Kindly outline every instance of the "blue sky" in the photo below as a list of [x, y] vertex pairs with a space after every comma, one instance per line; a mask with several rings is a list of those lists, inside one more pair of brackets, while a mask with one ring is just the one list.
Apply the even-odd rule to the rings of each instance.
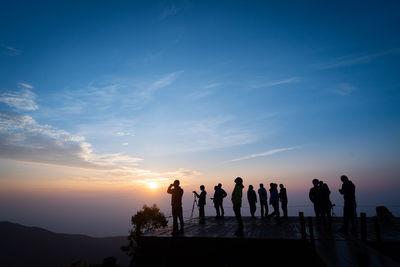
[[[376, 187], [379, 179], [398, 191], [400, 118], [399, 96], [400, 42], [399, 17], [400, 5], [395, 1], [337, 1], [330, 3], [322, 1], [148, 1], [37, 1], [3, 2], [0, 11], [0, 153], [3, 169], [0, 174], [3, 185], [11, 186], [15, 175], [22, 184], [29, 171], [16, 175], [28, 162], [105, 171], [74, 178], [85, 180], [131, 182], [155, 181], [165, 186], [173, 176], [186, 178], [187, 185], [196, 186], [205, 180], [211, 187], [218, 176], [229, 184], [236, 175], [247, 177], [253, 183], [258, 183], [260, 177], [276, 177], [299, 189], [303, 183], [305, 189], [312, 178], [322, 176], [333, 183], [339, 183], [338, 176], [343, 171], [367, 189]], [[55, 180], [38, 172], [36, 182]], [[46, 173], [46, 165], [38, 169]]]

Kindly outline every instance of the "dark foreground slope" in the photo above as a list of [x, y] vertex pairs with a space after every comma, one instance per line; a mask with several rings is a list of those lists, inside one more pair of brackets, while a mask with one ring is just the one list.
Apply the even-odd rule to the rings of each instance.
[[95, 238], [83, 235], [63, 234], [54, 233], [37, 227], [28, 227], [13, 223], [7, 222], [0, 222], [0, 266], [50, 266], [48, 267], [63, 266], [81, 260], [85, 260], [93, 264], [101, 264], [104, 258], [112, 256], [117, 257], [117, 264], [124, 266], [128, 265], [129, 259], [125, 254], [120, 251], [120, 246], [127, 243], [126, 237]]

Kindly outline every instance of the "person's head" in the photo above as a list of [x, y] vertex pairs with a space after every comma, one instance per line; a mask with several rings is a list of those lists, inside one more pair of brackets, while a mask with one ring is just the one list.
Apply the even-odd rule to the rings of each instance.
[[222, 184], [220, 182], [218, 185], [218, 188], [222, 188]]
[[318, 186], [319, 182], [319, 180], [317, 179], [313, 179], [312, 182], [315, 187]]
[[251, 185], [249, 185], [249, 190], [253, 190], [253, 186]]
[[341, 180], [344, 184], [344, 182], [348, 182], [349, 180], [347, 176], [346, 175], [342, 175], [341, 178]]
[[274, 183], [270, 183], [270, 188], [273, 188], [274, 187]]
[[173, 184], [176, 188], [177, 187], [180, 185], [180, 181], [179, 180], [175, 180]]
[[279, 186], [281, 189], [285, 187], [283, 186], [285, 185], [281, 184]]
[[321, 186], [325, 183], [324, 182], [320, 180], [319, 182], [319, 186]]
[[244, 180], [240, 177], [236, 177], [238, 178], [235, 178], [234, 182], [237, 184], [242, 185], [243, 181]]
[[259, 184], [260, 188], [263, 188], [264, 187], [263, 183], [261, 183]]
[[202, 184], [200, 187], [200, 191], [201, 189], [203, 191], [205, 188], [204, 184], [203, 186]]

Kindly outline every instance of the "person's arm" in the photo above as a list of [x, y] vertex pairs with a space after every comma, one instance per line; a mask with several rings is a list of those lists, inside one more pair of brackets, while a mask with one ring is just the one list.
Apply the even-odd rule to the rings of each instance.
[[170, 184], [167, 190], [167, 193], [172, 194], [173, 192], [172, 188], [173, 184]]
[[200, 198], [200, 195], [195, 191], [192, 192], [196, 195], [197, 198]]
[[221, 188], [222, 192], [222, 198], [225, 198], [227, 195], [226, 191], [222, 189]]
[[312, 200], [310, 201], [314, 203], [314, 195], [312, 191], [312, 189], [310, 189], [309, 194], [309, 199]]

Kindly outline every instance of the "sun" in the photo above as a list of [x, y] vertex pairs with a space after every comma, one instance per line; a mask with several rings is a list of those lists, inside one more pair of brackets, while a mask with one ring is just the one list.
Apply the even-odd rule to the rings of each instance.
[[148, 187], [153, 190], [158, 188], [158, 184], [155, 182], [148, 182]]

